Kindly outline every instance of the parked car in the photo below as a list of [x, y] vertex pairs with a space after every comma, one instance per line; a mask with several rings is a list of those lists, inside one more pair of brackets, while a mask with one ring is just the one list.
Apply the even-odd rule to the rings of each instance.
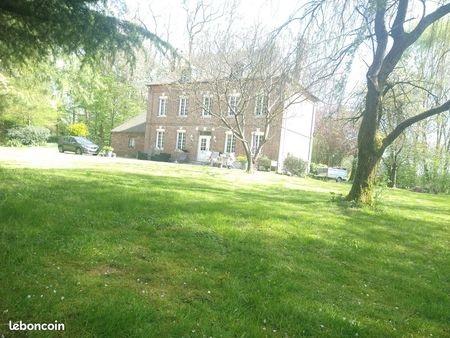
[[317, 171], [317, 175], [314, 176], [317, 178], [328, 178], [335, 179], [337, 183], [338, 182], [345, 181], [347, 180], [347, 170], [344, 168], [318, 168]]
[[58, 143], [58, 148], [61, 153], [68, 151], [74, 152], [80, 155], [84, 153], [89, 154], [96, 155], [100, 152], [99, 146], [93, 143], [89, 140], [85, 138], [81, 137], [71, 136], [67, 136], [65, 137], [61, 137]]

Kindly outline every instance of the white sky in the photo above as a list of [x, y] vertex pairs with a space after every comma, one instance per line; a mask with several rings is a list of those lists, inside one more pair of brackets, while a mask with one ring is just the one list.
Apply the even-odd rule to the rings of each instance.
[[[125, 0], [127, 6], [130, 14], [129, 18], [138, 17], [149, 29], [168, 41], [175, 47], [182, 51], [186, 51], [187, 42], [185, 24], [186, 26], [186, 17], [182, 5], [183, 0]], [[282, 24], [302, 6], [307, 0], [235, 0], [237, 7], [235, 11], [238, 28], [244, 29], [257, 23], [263, 23], [269, 31], [270, 30]], [[352, 67], [347, 87], [350, 90], [356, 87], [365, 80], [365, 74], [367, 70], [367, 65], [371, 60], [371, 54], [367, 48], [363, 48], [357, 54]], [[422, 4], [417, 0], [410, 3], [410, 10], [413, 14], [412, 16], [418, 18], [422, 12]], [[219, 7], [228, 1], [226, 0], [205, 0], [205, 2]], [[431, 1], [427, 1], [427, 12], [435, 9], [436, 5]], [[197, 0], [187, 0], [191, 5], [195, 4]], [[156, 26], [152, 14], [152, 12], [156, 18]]]
[[[147, 27], [147, 28], [161, 37], [168, 40], [173, 46], [182, 51], [186, 51], [187, 47], [186, 26], [186, 15], [182, 5], [182, 0], [155, 0], [151, 1], [145, 0], [125, 0], [130, 15], [129, 19], [137, 16]], [[237, 7], [235, 11], [237, 25], [244, 30], [244, 29], [257, 23], [262, 23], [269, 31], [279, 26], [296, 13], [307, 0], [235, 0]], [[366, 66], [359, 60], [355, 60], [349, 79], [348, 87], [352, 88], [359, 85], [365, 78]], [[206, 2], [219, 7], [228, 1], [226, 0], [206, 0]], [[188, 3], [195, 4], [197, 0], [188, 0]], [[155, 21], [151, 13], [156, 17], [156, 26]]]
[[[147, 26], [150, 30], [154, 31], [161, 36], [166, 37], [167, 31], [167, 27], [169, 27], [169, 41], [176, 47], [183, 50], [186, 44], [185, 31], [185, 13], [182, 7], [182, 0], [147, 1], [145, 0], [126, 0], [127, 7], [131, 13], [137, 13], [140, 18]], [[236, 0], [238, 7], [236, 11], [238, 24], [241, 24], [243, 28], [261, 21], [269, 28], [273, 28], [281, 24], [300, 7], [304, 0]], [[222, 5], [226, 1], [220, 0], [209, 0], [210, 4], [218, 6]], [[151, 13], [152, 11], [157, 18], [157, 26], [156, 28]], [[195, 3], [195, 0], [190, 0], [191, 3]]]

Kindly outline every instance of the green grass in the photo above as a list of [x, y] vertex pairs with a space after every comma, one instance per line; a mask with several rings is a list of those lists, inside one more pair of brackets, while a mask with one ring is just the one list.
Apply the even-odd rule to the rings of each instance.
[[64, 322], [66, 333], [32, 332], [31, 337], [296, 337], [300, 336], [333, 337], [450, 337], [450, 197], [388, 190], [377, 208], [354, 208], [332, 201], [330, 192], [343, 193], [350, 186], [260, 173], [254, 176], [213, 168], [145, 163], [104, 168], [50, 169], [4, 168], [0, 170], [0, 335], [11, 336], [6, 326], [9, 320], [29, 322]]

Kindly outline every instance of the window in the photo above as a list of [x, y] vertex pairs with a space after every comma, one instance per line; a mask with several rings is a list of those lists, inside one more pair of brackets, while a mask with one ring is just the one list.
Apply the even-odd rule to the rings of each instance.
[[236, 115], [238, 112], [238, 95], [234, 94], [234, 95], [229, 96], [228, 105], [228, 115], [231, 116]]
[[268, 111], [268, 96], [264, 94], [261, 94], [256, 97], [255, 111], [255, 115], [257, 116], [260, 116], [265, 115]]
[[252, 138], [252, 151], [255, 152], [263, 142], [264, 138], [264, 134], [259, 132], [255, 133], [253, 133]]
[[159, 105], [158, 116], [166, 116], [167, 106], [167, 97], [161, 96], [159, 99]]
[[184, 131], [178, 131], [177, 134], [177, 138], [176, 149], [180, 150], [184, 150], [186, 147], [186, 132]]
[[128, 140], [128, 148], [130, 149], [134, 149], [135, 147], [135, 139], [134, 137], [130, 137]]
[[157, 130], [156, 141], [156, 148], [160, 149], [161, 151], [164, 147], [164, 130]]
[[202, 116], [211, 116], [211, 107], [212, 97], [207, 95], [205, 95], [203, 96], [202, 109]]
[[235, 153], [236, 141], [235, 135], [230, 132], [227, 132], [226, 134], [225, 143], [225, 147], [224, 152], [227, 153]]
[[179, 107], [179, 111], [178, 115], [181, 116], [187, 116], [188, 108], [188, 98], [183, 96], [181, 97], [180, 98]]
[[200, 150], [202, 151], [206, 151], [207, 149], [207, 139], [203, 137], [203, 138], [200, 139]]

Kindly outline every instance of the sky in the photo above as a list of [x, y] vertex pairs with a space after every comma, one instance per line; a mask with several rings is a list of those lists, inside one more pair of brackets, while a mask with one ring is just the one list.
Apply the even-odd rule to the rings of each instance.
[[[187, 50], [187, 38], [185, 32], [186, 17], [182, 5], [183, 0], [124, 0], [128, 9], [128, 19], [133, 19], [137, 18], [146, 25], [148, 29], [165, 39], [182, 52]], [[237, 5], [235, 12], [237, 15], [236, 21], [238, 26], [242, 27], [242, 30], [256, 23], [262, 23], [270, 30], [281, 25], [292, 15], [308, 1], [306, 0], [234, 0]], [[358, 52], [353, 63], [347, 86], [349, 91], [361, 85], [365, 80], [365, 74], [372, 57], [370, 51], [363, 46]], [[410, 12], [412, 17], [420, 18], [422, 13], [422, 6], [419, 0], [410, 2]], [[215, 6], [220, 6], [233, 0], [205, 0], [206, 3], [210, 3]], [[435, 9], [436, 5], [432, 1], [428, 1], [427, 6], [428, 12]], [[184, 0], [193, 5], [198, 0]]]
[[[155, 33], [164, 39], [168, 40], [174, 47], [183, 52], [187, 51], [186, 22], [186, 15], [183, 9], [182, 4], [183, 0], [165, 0], [161, 1], [135, 0], [125, 0], [128, 11], [128, 19], [138, 19], [146, 25], [149, 30]], [[236, 21], [242, 30], [257, 23], [263, 23], [266, 28], [270, 31], [275, 28], [286, 22], [289, 17], [295, 15], [298, 10], [308, 1], [306, 0], [234, 0], [238, 6], [235, 11], [237, 17]], [[359, 86], [364, 79], [364, 75], [367, 69], [364, 63], [359, 60], [355, 60], [349, 79], [349, 90]], [[215, 6], [220, 6], [233, 0], [205, 0]], [[189, 3], [194, 4], [197, 0], [185, 0]]]
[[[185, 29], [185, 13], [182, 8], [182, 0], [147, 1], [145, 0], [125, 0], [131, 16], [137, 15], [145, 24], [149, 29], [165, 37], [167, 33], [167, 27], [169, 27], [169, 39], [172, 44], [183, 50], [186, 44], [184, 33]], [[263, 22], [267, 27], [272, 28], [276, 27], [283, 23], [297, 9], [306, 1], [304, 0], [237, 0], [236, 1], [238, 7], [236, 11], [238, 18], [237, 22], [244, 27], [259, 22]], [[208, 0], [214, 5], [220, 5], [226, 2], [222, 0]], [[151, 12], [156, 16], [157, 22], [156, 27]], [[192, 4], [196, 0], [190, 0]]]

